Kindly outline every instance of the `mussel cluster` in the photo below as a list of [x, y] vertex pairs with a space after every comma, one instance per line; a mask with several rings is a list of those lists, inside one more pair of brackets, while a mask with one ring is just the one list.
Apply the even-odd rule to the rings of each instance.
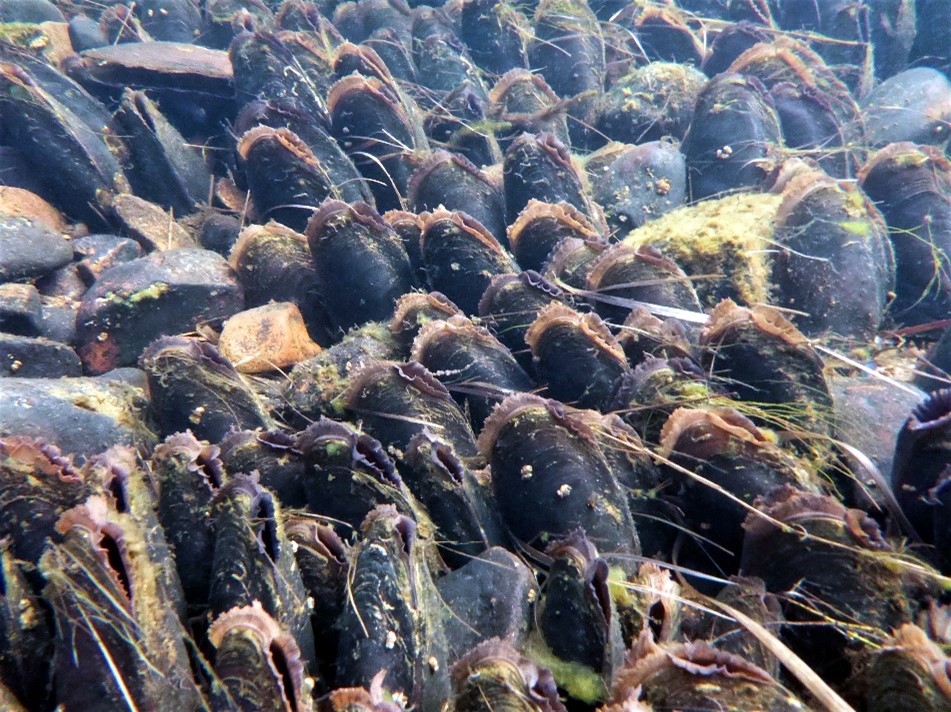
[[932, 0], [449, 0], [440, 6], [402, 0], [0, 0], [0, 708], [7, 710], [485, 711], [652, 710], [951, 710], [951, 160], [951, 2]]

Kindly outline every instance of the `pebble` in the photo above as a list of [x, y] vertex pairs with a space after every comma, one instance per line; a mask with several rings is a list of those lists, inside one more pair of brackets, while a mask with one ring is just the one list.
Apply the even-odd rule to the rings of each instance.
[[240, 373], [259, 373], [286, 368], [321, 352], [321, 347], [311, 340], [299, 308], [291, 302], [277, 302], [244, 311], [234, 315], [225, 322], [218, 345], [221, 354], [231, 361]]
[[22, 218], [9, 217], [0, 219], [0, 283], [27, 280], [48, 274], [72, 261], [73, 255], [73, 248], [66, 239], [45, 227]]

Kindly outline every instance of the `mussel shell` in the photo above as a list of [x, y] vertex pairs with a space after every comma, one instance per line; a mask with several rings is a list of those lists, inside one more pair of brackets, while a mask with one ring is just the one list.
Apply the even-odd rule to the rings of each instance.
[[522, 68], [516, 68], [504, 73], [490, 91], [491, 116], [498, 125], [496, 132], [501, 148], [506, 151], [513, 140], [523, 132], [535, 134], [551, 133], [566, 145], [570, 144], [565, 107], [542, 76]]
[[587, 197], [583, 177], [572, 161], [570, 153], [564, 143], [550, 133], [523, 134], [514, 140], [505, 153], [503, 168], [503, 178], [508, 222], [512, 223], [532, 198], [542, 202], [555, 203], [563, 201], [575, 207], [595, 223], [600, 222], [600, 214], [597, 208]]
[[369, 206], [363, 203], [347, 204], [337, 200], [325, 201], [308, 224], [306, 231], [314, 263], [321, 285], [323, 300], [337, 329], [343, 330], [375, 320], [385, 319], [391, 314], [397, 299], [413, 287], [415, 279], [411, 263], [400, 239], [389, 225]]
[[458, 210], [463, 211], [479, 222], [501, 243], [505, 242], [506, 218], [504, 199], [501, 189], [490, 180], [487, 175], [461, 155], [438, 151], [415, 172], [408, 186], [408, 199], [411, 209], [416, 212], [433, 211], [441, 206], [450, 211]]
[[495, 404], [511, 393], [531, 391], [533, 387], [532, 381], [519, 365], [509, 350], [488, 331], [462, 316], [454, 316], [445, 321], [430, 322], [421, 329], [414, 342], [410, 358], [420, 363], [437, 376], [457, 401], [469, 414], [475, 431], [479, 431]]
[[563, 301], [567, 297], [561, 290], [532, 269], [516, 275], [510, 274], [495, 276], [485, 290], [479, 304], [479, 315], [482, 321], [510, 351], [525, 371], [531, 373], [532, 356], [524, 338], [530, 326], [542, 308], [554, 301]]
[[464, 458], [473, 457], [477, 452], [475, 439], [467, 420], [446, 389], [427, 369], [417, 362], [399, 363], [382, 361], [367, 365], [353, 376], [347, 389], [341, 397], [343, 407], [361, 418], [365, 428], [386, 445], [404, 450], [414, 436], [428, 428], [452, 446], [458, 456]]
[[221, 441], [219, 457], [226, 472], [257, 472], [261, 484], [275, 494], [284, 507], [306, 508], [307, 500], [304, 483], [306, 466], [294, 438], [278, 430], [260, 432], [246, 431], [231, 432]]
[[701, 200], [729, 191], [756, 188], [762, 184], [768, 171], [764, 161], [776, 147], [782, 144], [782, 136], [779, 120], [762, 84], [754, 78], [735, 74], [720, 74], [709, 81], [698, 97], [690, 127], [684, 140], [683, 151], [687, 160], [690, 195], [693, 200]]
[[425, 507], [433, 522], [443, 558], [449, 566], [456, 568], [464, 565], [491, 547], [501, 545], [505, 540], [499, 517], [488, 482], [465, 466], [453, 451], [452, 447], [425, 430], [412, 439], [401, 461], [400, 470], [407, 485]]
[[379, 441], [344, 423], [322, 418], [298, 435], [295, 449], [300, 452], [306, 468], [301, 480], [306, 496], [308, 510], [337, 524], [341, 536], [348, 536], [351, 531], [356, 531], [369, 512], [377, 506], [383, 504], [393, 505], [404, 514], [416, 516], [416, 504], [397, 472], [394, 464]]
[[[615, 324], [621, 324], [633, 308], [624, 302], [629, 300], [693, 311], [700, 311], [700, 303], [696, 292], [684, 271], [672, 260], [653, 247], [635, 248], [621, 242], [606, 249], [593, 265], [587, 277], [587, 287], [593, 294], [589, 298], [599, 315]], [[618, 300], [620, 305], [611, 301]]]
[[463, 82], [447, 95], [427, 113], [424, 123], [425, 132], [434, 147], [441, 146], [457, 154], [465, 157], [476, 166], [488, 166], [501, 161], [501, 152], [494, 133], [494, 127], [485, 123], [489, 110], [489, 103], [482, 87], [468, 82]]
[[525, 394], [511, 396], [500, 404], [484, 427], [479, 440], [480, 449], [490, 464], [493, 486], [504, 524], [518, 541], [535, 546], [553, 536], [564, 535], [580, 526], [601, 551], [612, 553], [637, 553], [639, 546], [637, 535], [622, 491], [600, 450], [593, 431], [562, 404]]
[[890, 243], [894, 247], [896, 295], [890, 311], [902, 322], [915, 324], [945, 318], [951, 305], [951, 265], [948, 258], [951, 248], [951, 162], [936, 148], [900, 142], [878, 151], [862, 169], [859, 176], [862, 189], [879, 207], [889, 228]]
[[882, 217], [862, 192], [849, 183], [837, 183], [821, 173], [806, 172], [795, 177], [784, 190], [782, 203], [776, 217], [775, 238], [778, 249], [773, 262], [772, 278], [776, 288], [778, 304], [805, 313], [794, 316], [797, 326], [810, 337], [830, 332], [862, 339], [871, 338], [881, 321], [890, 294], [895, 287], [895, 266], [891, 244], [886, 235]]
[[443, 293], [467, 314], [476, 314], [479, 300], [493, 276], [520, 271], [514, 261], [482, 224], [462, 212], [448, 212], [444, 210], [437, 210], [424, 218], [421, 245], [423, 259], [430, 287]]
[[399, 345], [403, 355], [408, 356], [412, 348], [412, 344], [421, 329], [431, 322], [449, 319], [457, 315], [462, 315], [462, 311], [450, 300], [440, 292], [419, 293], [412, 292], [402, 296], [397, 303], [389, 328]]
[[595, 314], [581, 314], [567, 305], [555, 302], [543, 308], [527, 332], [525, 339], [532, 351], [535, 371], [552, 397], [580, 408], [605, 409], [612, 401], [621, 377], [629, 368], [623, 351], [605, 324]]
[[529, 21], [515, 5], [507, 3], [499, 3], [492, 0], [466, 0], [461, 6], [462, 30], [461, 37], [466, 44], [473, 59], [486, 72], [499, 75], [516, 68], [527, 68], [526, 41], [530, 26]]

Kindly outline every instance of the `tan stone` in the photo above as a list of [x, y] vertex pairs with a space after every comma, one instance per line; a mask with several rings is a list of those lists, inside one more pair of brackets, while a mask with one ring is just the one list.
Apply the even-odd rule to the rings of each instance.
[[245, 373], [258, 373], [285, 368], [320, 352], [322, 348], [311, 340], [298, 307], [294, 303], [278, 302], [247, 310], [234, 315], [225, 322], [218, 343], [219, 351], [234, 364], [238, 371]]
[[0, 186], [0, 216], [7, 217], [17, 217], [26, 219], [33, 223], [40, 223], [54, 232], [63, 233], [66, 229], [66, 222], [58, 210], [49, 203], [39, 196], [27, 190], [18, 187]]

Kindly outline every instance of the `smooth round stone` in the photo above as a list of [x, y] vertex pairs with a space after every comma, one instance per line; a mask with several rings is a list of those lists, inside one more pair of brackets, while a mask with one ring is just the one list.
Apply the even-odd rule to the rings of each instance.
[[0, 333], [0, 376], [39, 378], [77, 377], [82, 375], [82, 366], [79, 358], [71, 348], [64, 344], [42, 337], [31, 337], [4, 333]]
[[0, 283], [5, 282], [30, 280], [50, 273], [72, 261], [73, 251], [71, 244], [60, 235], [20, 218], [2, 218], [0, 222]]

